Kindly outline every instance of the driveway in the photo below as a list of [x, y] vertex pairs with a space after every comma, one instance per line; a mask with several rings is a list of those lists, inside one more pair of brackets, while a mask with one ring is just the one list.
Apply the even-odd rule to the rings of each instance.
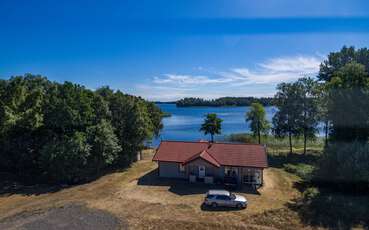
[[82, 205], [71, 204], [58, 208], [53, 208], [39, 212], [36, 211], [32, 212], [23, 213], [1, 221], [0, 224], [0, 229], [6, 229], [10, 230], [15, 229], [38, 230], [58, 230], [63, 229], [74, 230], [83, 230], [104, 229], [109, 230], [122, 229], [126, 229], [127, 225], [117, 218], [109, 213], [104, 211], [88, 208]]

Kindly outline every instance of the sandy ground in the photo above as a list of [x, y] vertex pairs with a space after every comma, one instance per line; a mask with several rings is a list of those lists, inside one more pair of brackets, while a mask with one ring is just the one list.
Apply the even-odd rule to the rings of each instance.
[[[264, 175], [265, 185], [256, 192], [248, 189], [243, 190], [236, 193], [246, 196], [249, 202], [248, 209], [234, 210], [225, 209], [209, 210], [201, 205], [206, 191], [211, 187], [205, 185], [189, 184], [185, 182], [169, 180], [162, 180], [157, 177], [156, 164], [150, 160], [153, 153], [147, 152], [143, 161], [136, 163], [128, 170], [107, 175], [91, 183], [86, 184], [51, 192], [36, 192], [40, 189], [32, 188], [28, 191], [17, 192], [13, 194], [0, 194], [0, 229], [35, 229], [34, 226], [50, 226], [43, 229], [51, 229], [52, 223], [66, 224], [71, 223], [68, 228], [54, 228], [58, 229], [80, 229], [73, 226], [84, 226], [88, 229], [90, 218], [98, 219], [95, 225], [99, 224], [105, 225], [104, 229], [124, 229], [128, 227], [132, 229], [192, 229], [196, 228], [207, 229], [225, 228], [230, 229], [270, 229], [269, 227], [254, 223], [253, 218], [268, 211], [283, 209], [287, 203], [301, 194], [292, 185], [298, 179], [280, 169], [272, 168], [265, 170]], [[73, 215], [74, 219], [66, 214], [69, 207]], [[23, 222], [19, 222], [18, 216], [22, 216]]]
[[37, 212], [27, 212], [11, 217], [0, 223], [0, 229], [17, 229], [40, 230], [48, 230], [71, 229], [87, 230], [94, 229], [107, 229], [105, 230], [122, 229], [127, 228], [126, 224], [114, 216], [107, 212], [100, 210], [94, 210], [87, 208], [82, 205], [70, 204], [62, 207], [49, 209]]

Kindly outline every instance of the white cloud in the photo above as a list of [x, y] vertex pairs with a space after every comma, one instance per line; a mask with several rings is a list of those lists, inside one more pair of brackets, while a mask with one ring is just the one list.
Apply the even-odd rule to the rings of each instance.
[[164, 77], [154, 77], [153, 83], [160, 84], [173, 84], [184, 85], [205, 84], [224, 83], [228, 81], [225, 79], [218, 78], [218, 79], [211, 78], [207, 76], [195, 75], [196, 76], [188, 75], [167, 74], [166, 74], [162, 76]]
[[264, 70], [264, 71], [272, 73], [288, 72], [297, 73], [316, 73], [319, 69], [319, 65], [321, 62], [321, 60], [315, 57], [296, 56], [298, 57], [296, 57], [276, 58], [268, 60], [267, 62], [259, 64]]
[[214, 98], [224, 96], [271, 96], [275, 91], [275, 87], [278, 83], [285, 82], [290, 82], [307, 75], [310, 76], [315, 76], [319, 70], [319, 65], [321, 62], [321, 57], [313, 56], [298, 56], [294, 57], [281, 57], [269, 59], [264, 62], [258, 64], [252, 69], [243, 67], [237, 68], [233, 68], [223, 71], [208, 71], [203, 67], [197, 70], [199, 72], [206, 72], [206, 74], [166, 74], [159, 76], [153, 78], [151, 86], [145, 85], [138, 86], [138, 93], [147, 98], [153, 100], [175, 100], [181, 98], [191, 96], [209, 98]]

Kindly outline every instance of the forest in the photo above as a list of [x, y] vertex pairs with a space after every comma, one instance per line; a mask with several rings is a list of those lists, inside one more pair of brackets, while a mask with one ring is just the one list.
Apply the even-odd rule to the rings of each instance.
[[[338, 189], [359, 192], [368, 191], [369, 185], [369, 146], [368, 142], [369, 132], [369, 52], [367, 48], [356, 49], [352, 47], [343, 47], [340, 51], [330, 53], [327, 58], [321, 63], [319, 72], [316, 78], [303, 77], [294, 82], [288, 82], [280, 83], [277, 87], [277, 92], [274, 98], [277, 111], [273, 118], [270, 127], [265, 120], [265, 113], [261, 105], [253, 104], [250, 111], [246, 116], [247, 121], [251, 121], [251, 129], [254, 136], [258, 136], [260, 141], [260, 132], [266, 136], [273, 134], [274, 142], [280, 142], [287, 139], [288, 145], [285, 141], [285, 146], [289, 148], [289, 155], [293, 155], [293, 140], [303, 138], [303, 156], [307, 154], [306, 142], [317, 138], [320, 124], [324, 131], [324, 147], [323, 152], [320, 156], [310, 182]], [[249, 138], [246, 136], [234, 136], [231, 138]]]
[[192, 98], [184, 98], [177, 101], [176, 104], [177, 107], [203, 106], [211, 106], [215, 107], [220, 106], [250, 106], [252, 103], [257, 102], [263, 105], [264, 106], [270, 106], [274, 104], [274, 98], [270, 97], [263, 97], [259, 98], [253, 97], [223, 97], [216, 99], [212, 99], [208, 100], [200, 98], [194, 98], [190, 97]]
[[67, 82], [62, 84], [49, 81], [46, 77], [27, 74], [23, 76], [12, 77], [8, 80], [0, 80], [0, 171], [10, 173], [29, 183], [47, 182], [52, 183], [76, 183], [87, 180], [91, 177], [98, 175], [103, 170], [116, 167], [121, 168], [127, 167], [131, 162], [135, 161], [137, 154], [144, 146], [144, 141], [151, 138], [159, 133], [163, 126], [161, 121], [163, 113], [154, 103], [145, 101], [141, 98], [125, 94], [120, 91], [114, 91], [105, 86], [94, 91], [90, 90], [80, 85]]

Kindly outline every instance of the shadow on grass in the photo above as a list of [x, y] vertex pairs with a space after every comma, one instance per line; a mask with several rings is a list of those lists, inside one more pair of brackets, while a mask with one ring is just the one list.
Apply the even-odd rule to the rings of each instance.
[[[184, 179], [180, 179], [160, 178], [158, 175], [158, 170], [154, 169], [146, 174], [139, 178], [137, 184], [147, 186], [167, 186], [169, 187], [168, 191], [181, 196], [186, 195], [201, 194], [205, 194], [208, 190], [213, 189], [227, 189], [221, 184], [213, 184], [195, 183], [191, 183]], [[234, 191], [243, 193], [261, 195], [258, 191], [249, 186], [244, 186], [241, 188], [235, 189]]]
[[11, 174], [7, 173], [0, 173], [0, 197], [5, 197], [10, 196], [15, 194], [30, 195], [39, 195], [47, 193], [51, 193], [56, 192], [66, 187], [64, 184], [63, 186], [59, 185], [36, 184], [34, 184], [21, 182], [17, 177]]
[[308, 181], [300, 181], [295, 183], [293, 186], [301, 192], [307, 192], [307, 188], [319, 188], [316, 193], [308, 194], [287, 204], [288, 208], [298, 213], [302, 223], [315, 227], [322, 227], [332, 229], [352, 229], [356, 227], [367, 229], [369, 229], [369, 194], [359, 194], [344, 192], [335, 188], [326, 186], [326, 187], [318, 186]]
[[320, 194], [309, 200], [297, 200], [295, 204], [288, 204], [289, 208], [297, 212], [301, 220], [304, 224], [316, 227], [323, 227], [331, 229], [351, 229], [356, 227], [360, 227], [365, 229], [369, 229], [369, 196], [358, 196], [329, 192], [321, 192]]
[[293, 154], [287, 153], [272, 153], [268, 154], [268, 163], [270, 167], [281, 168], [283, 167], [283, 165], [288, 163], [293, 164], [297, 164], [301, 163], [308, 164], [313, 164], [317, 162], [320, 157], [319, 152], [317, 151], [313, 151], [309, 150], [306, 154], [292, 153]]
[[36, 196], [48, 193], [54, 193], [59, 191], [67, 187], [68, 186], [55, 185], [51, 186], [47, 185], [32, 185], [26, 186], [13, 182], [10, 184], [2, 185], [0, 191], [0, 197], [6, 197], [11, 196], [15, 194], [27, 195], [28, 196], [33, 195], [37, 195]]
[[36, 195], [36, 196], [49, 193], [54, 193], [64, 189], [72, 187], [89, 183], [98, 179], [108, 174], [116, 172], [122, 172], [128, 169], [107, 169], [102, 171], [97, 175], [87, 178], [82, 181], [76, 183], [70, 184], [40, 184], [36, 182], [32, 182], [31, 180], [20, 180], [15, 176], [11, 174], [7, 173], [0, 173], [0, 197], [7, 197], [15, 194], [19, 194], [28, 196], [32, 195]]
[[243, 209], [235, 207], [212, 207], [208, 205], [202, 204], [201, 206], [201, 210], [204, 211], [214, 212], [219, 211], [239, 211], [243, 210]]
[[278, 229], [303, 229], [306, 227], [314, 229], [326, 228], [327, 229], [341, 229], [345, 230], [358, 228], [359, 229], [369, 229], [369, 196], [356, 196], [330, 192], [326, 191], [321, 193], [313, 198], [309, 199], [300, 198], [287, 203], [283, 208], [267, 210], [263, 212], [244, 219], [245, 223], [249, 223], [254, 224], [271, 227]]

